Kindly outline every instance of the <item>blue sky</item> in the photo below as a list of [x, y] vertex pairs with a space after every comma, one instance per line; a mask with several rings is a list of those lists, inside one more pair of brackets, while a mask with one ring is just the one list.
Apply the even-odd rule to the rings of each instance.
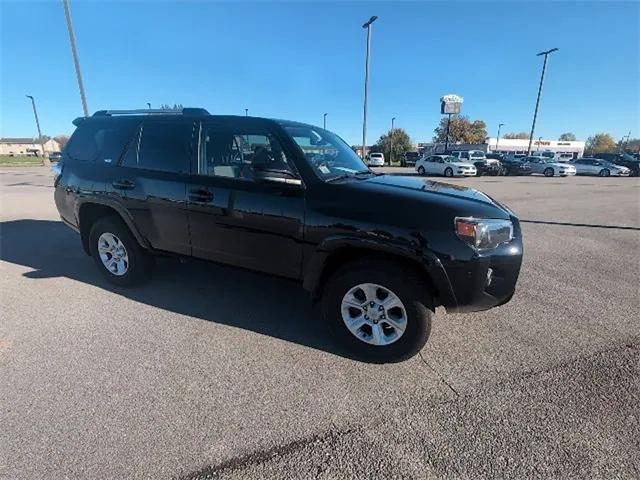
[[[498, 123], [505, 123], [502, 132], [529, 131], [542, 62], [536, 53], [556, 46], [561, 50], [550, 57], [535, 137], [556, 138], [561, 132], [573, 131], [581, 140], [596, 132], [610, 132], [618, 139], [631, 129], [633, 138], [640, 136], [639, 85], [639, 28], [640, 2], [457, 2], [176, 2], [95, 2], [72, 0], [72, 10], [90, 110], [146, 107], [146, 102], [205, 106], [211, 113], [242, 114], [247, 107], [251, 115], [284, 118], [321, 124], [323, 112], [328, 112], [328, 126], [354, 145], [361, 141], [365, 32], [360, 26], [372, 15], [380, 16], [373, 30], [369, 115], [369, 144], [390, 127], [391, 117], [396, 116], [396, 126], [406, 128], [414, 141], [429, 141], [439, 120], [439, 96], [456, 92], [464, 97], [463, 113], [486, 122], [493, 137]], [[1, 53], [0, 136], [33, 136], [35, 128], [26, 93], [37, 98], [43, 134], [71, 133], [71, 120], [82, 113], [62, 4], [59, 0], [41, 2], [0, 0]]]

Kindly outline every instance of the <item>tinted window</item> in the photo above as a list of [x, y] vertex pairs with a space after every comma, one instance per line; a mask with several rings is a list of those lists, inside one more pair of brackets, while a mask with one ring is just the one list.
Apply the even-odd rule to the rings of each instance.
[[267, 171], [285, 171], [291, 173], [293, 178], [293, 171], [279, 142], [276, 137], [269, 133], [259, 133], [242, 128], [230, 129], [215, 126], [209, 127], [203, 125], [202, 153], [200, 157], [198, 169], [198, 174], [250, 180], [254, 179], [254, 170]]
[[137, 145], [132, 145], [124, 161], [124, 165], [146, 169], [180, 173], [187, 173], [189, 169], [189, 163], [191, 154], [194, 125], [192, 122], [144, 122]]
[[463, 152], [460, 154], [460, 158], [464, 159], [468, 159], [469, 157], [469, 156], [468, 152]]
[[65, 149], [66, 156], [74, 160], [88, 162], [94, 162], [117, 163], [126, 146], [133, 137], [136, 125], [129, 121], [89, 120], [84, 122], [77, 128]]

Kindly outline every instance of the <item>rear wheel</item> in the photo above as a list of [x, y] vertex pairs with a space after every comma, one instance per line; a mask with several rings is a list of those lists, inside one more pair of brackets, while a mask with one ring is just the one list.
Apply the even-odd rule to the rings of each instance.
[[603, 169], [599, 172], [599, 176], [603, 177], [607, 177], [610, 176], [610, 170], [608, 169]]
[[95, 222], [90, 231], [89, 238], [89, 244], [91, 255], [102, 274], [112, 283], [119, 286], [130, 286], [140, 282], [144, 279], [151, 265], [151, 258], [140, 246], [124, 223], [118, 217], [110, 216], [101, 218]]
[[546, 177], [552, 177], [554, 176], [554, 172], [553, 168], [549, 168], [551, 167], [544, 169], [544, 172], [543, 172]]
[[358, 358], [378, 363], [399, 361], [412, 357], [426, 344], [430, 333], [432, 302], [428, 287], [420, 276], [393, 262], [387, 261], [370, 260], [366, 261], [349, 263], [336, 272], [327, 282], [322, 299], [322, 314], [333, 335]]
[[425, 170], [423, 166], [419, 166], [421, 167], [418, 167], [418, 171], [419, 175], [425, 175]]
[[444, 176], [447, 177], [453, 177], [453, 172], [452, 168], [448, 167], [447, 167], [444, 172]]

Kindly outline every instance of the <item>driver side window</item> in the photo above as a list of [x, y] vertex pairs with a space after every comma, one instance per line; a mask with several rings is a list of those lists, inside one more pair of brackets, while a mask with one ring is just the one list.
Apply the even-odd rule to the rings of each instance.
[[271, 134], [262, 134], [242, 129], [233, 130], [203, 125], [201, 148], [198, 164], [198, 174], [211, 176], [231, 178], [249, 181], [253, 181], [255, 171], [285, 171], [294, 174], [278, 139]]

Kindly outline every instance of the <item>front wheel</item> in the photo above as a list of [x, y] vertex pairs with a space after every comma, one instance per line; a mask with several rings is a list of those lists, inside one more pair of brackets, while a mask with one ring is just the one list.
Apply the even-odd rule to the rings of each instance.
[[369, 260], [371, 261], [349, 263], [336, 272], [329, 280], [325, 288], [322, 299], [322, 314], [332, 333], [345, 347], [357, 357], [364, 360], [379, 363], [400, 361], [411, 357], [418, 353], [428, 340], [431, 325], [432, 303], [428, 287], [420, 276], [395, 263], [388, 261]]
[[447, 177], [453, 177], [453, 170], [449, 167], [447, 167], [444, 172], [444, 176]]
[[545, 177], [552, 177], [554, 176], [554, 172], [553, 168], [546, 168], [543, 173]]
[[599, 172], [599, 176], [603, 177], [607, 177], [610, 176], [610, 171], [607, 169], [603, 169]]
[[425, 171], [425, 170], [423, 166], [419, 166], [417, 172], [418, 170], [419, 175], [424, 176], [426, 172]]
[[151, 258], [140, 246], [124, 223], [118, 217], [110, 216], [99, 219], [92, 227], [89, 236], [89, 244], [91, 255], [102, 274], [112, 283], [119, 286], [131, 286], [143, 280], [151, 264]]

